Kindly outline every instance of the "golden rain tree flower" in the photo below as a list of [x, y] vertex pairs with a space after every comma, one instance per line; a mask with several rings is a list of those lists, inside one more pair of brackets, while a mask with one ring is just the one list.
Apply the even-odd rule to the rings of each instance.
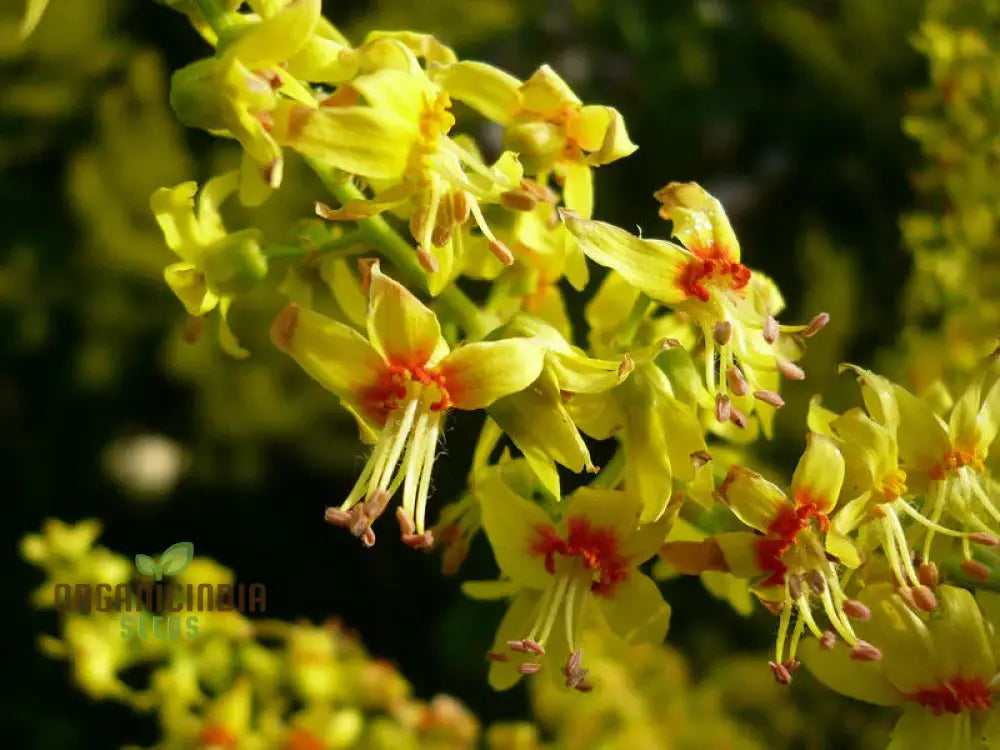
[[240, 143], [244, 151], [240, 197], [246, 204], [262, 203], [271, 190], [281, 184], [283, 169], [282, 148], [272, 134], [275, 116], [287, 111], [287, 105], [296, 100], [313, 107], [317, 105], [311, 91], [283, 67], [312, 37], [320, 21], [321, 0], [294, 0], [282, 6], [268, 3], [261, 10], [273, 12], [262, 18], [253, 14], [237, 15], [238, 23], [233, 23], [218, 43], [215, 56], [192, 63], [174, 73], [171, 83], [170, 103], [181, 122], [189, 126], [229, 135]]
[[161, 188], [155, 191], [150, 201], [150, 206], [163, 233], [167, 246], [182, 259], [164, 270], [165, 280], [190, 315], [199, 318], [218, 307], [220, 313], [219, 343], [226, 352], [237, 357], [244, 357], [249, 353], [239, 345], [228, 325], [227, 316], [234, 297], [248, 289], [267, 275], [267, 261], [259, 246], [260, 232], [252, 227], [229, 234], [222, 223], [219, 208], [222, 202], [239, 188], [239, 173], [231, 172], [211, 179], [203, 186], [195, 208], [196, 182], [185, 182], [173, 188]]
[[[667, 542], [661, 554], [682, 573], [700, 573], [706, 570], [725, 571], [754, 581], [753, 591], [759, 599], [780, 617], [775, 656], [770, 666], [778, 682], [789, 683], [790, 673], [798, 667], [797, 650], [805, 628], [829, 646], [837, 636], [821, 629], [812, 613], [813, 600], [818, 602], [835, 632], [851, 647], [853, 659], [878, 660], [880, 652], [858, 637], [848, 617], [865, 618], [867, 610], [844, 594], [834, 563], [827, 556], [823, 538], [830, 526], [829, 515], [836, 505], [845, 473], [844, 459], [832, 438], [810, 433], [806, 447], [793, 475], [790, 500], [782, 489], [746, 467], [733, 465], [715, 495], [753, 532], [721, 533], [703, 542]], [[798, 614], [792, 630], [792, 616]]]
[[939, 589], [940, 609], [932, 614], [915, 613], [888, 585], [869, 586], [860, 596], [873, 613], [869, 621], [858, 624], [859, 632], [879, 646], [884, 658], [878, 663], [862, 663], [848, 659], [846, 650], [839, 648], [825, 650], [810, 642], [803, 647], [804, 661], [812, 673], [828, 686], [844, 695], [878, 705], [903, 707], [903, 712], [893, 732], [889, 750], [909, 750], [913, 748], [934, 748], [938, 750], [988, 750], [1000, 743], [1000, 720], [994, 700], [1000, 666], [997, 649], [997, 628], [1000, 623], [983, 615], [997, 612], [995, 595], [980, 593], [976, 598], [967, 590], [945, 585]]
[[894, 385], [885, 378], [861, 368], [852, 367], [857, 373], [868, 414], [860, 408], [852, 408], [841, 416], [823, 409], [815, 400], [810, 408], [810, 427], [837, 440], [846, 460], [848, 480], [843, 488], [846, 500], [834, 518], [827, 539], [827, 549], [850, 567], [858, 567], [862, 562], [853, 543], [846, 541], [848, 535], [856, 535], [858, 547], [882, 549], [897, 586], [897, 592], [916, 609], [933, 610], [937, 604], [932, 588], [937, 581], [936, 567], [931, 559], [929, 541], [925, 545], [923, 557], [914, 555], [903, 521], [914, 521], [924, 527], [931, 538], [937, 533], [961, 540], [969, 558], [969, 543], [996, 545], [996, 538], [984, 523], [974, 526], [972, 531], [955, 530], [938, 524], [942, 512], [929, 519], [925, 514], [929, 506], [925, 500], [922, 513], [913, 503], [914, 496], [927, 492], [913, 492], [911, 476], [922, 482], [910, 465], [901, 460], [900, 443], [915, 446], [922, 436], [904, 431], [913, 427], [909, 424], [903, 427]]
[[376, 444], [354, 488], [340, 507], [327, 509], [327, 521], [347, 527], [368, 546], [375, 543], [371, 523], [383, 512], [395, 491], [402, 485], [403, 502], [397, 513], [404, 542], [415, 547], [429, 547], [433, 540], [424, 523], [432, 469], [444, 417], [451, 408], [470, 410], [484, 409], [499, 398], [524, 389], [539, 376], [543, 363], [543, 350], [533, 339], [517, 338], [467, 344], [451, 351], [442, 336], [436, 315], [403, 286], [381, 272], [377, 260], [367, 267], [370, 298], [367, 319], [367, 339], [349, 326], [293, 304], [284, 309], [271, 327], [272, 341], [321, 384], [336, 395], [358, 421], [361, 432]]
[[[673, 223], [673, 236], [683, 244], [639, 238], [611, 224], [589, 220], [564, 212], [564, 221], [588, 258], [614, 270], [649, 297], [691, 320], [700, 332], [704, 345], [705, 380], [709, 391], [715, 395], [717, 421], [745, 424], [745, 414], [752, 410], [767, 413], [784, 404], [776, 392], [780, 374], [795, 381], [805, 378], [804, 372], [789, 360], [802, 345], [802, 339], [812, 335], [825, 325], [829, 317], [820, 313], [809, 325], [779, 326], [774, 317], [785, 305], [774, 283], [759, 272], [753, 272], [741, 263], [740, 246], [720, 202], [695, 183], [672, 183], [657, 192], [661, 216]], [[779, 339], [781, 334], [802, 334], [794, 340]]]
[[518, 154], [527, 174], [534, 176], [544, 185], [552, 174], [561, 187], [565, 206], [586, 218], [590, 217], [593, 205], [593, 178], [591, 168], [610, 163], [633, 153], [638, 147], [629, 139], [621, 113], [610, 106], [584, 105], [564, 80], [549, 65], [543, 65], [525, 83], [486, 63], [460, 60], [437, 74], [443, 87], [454, 98], [468, 105], [504, 128], [503, 141], [504, 147]]
[[504, 578], [496, 582], [468, 582], [464, 588], [469, 595], [479, 598], [513, 597], [509, 608], [499, 627], [492, 651], [489, 681], [493, 689], [504, 690], [515, 684], [521, 676], [539, 672], [544, 664], [564, 664], [561, 671], [567, 687], [586, 692], [591, 688], [582, 665], [581, 629], [595, 608], [618, 636], [631, 643], [662, 641], [669, 625], [670, 609], [653, 581], [638, 570], [638, 566], [654, 555], [668, 532], [673, 514], [665, 515], [659, 522], [639, 527], [640, 503], [623, 492], [582, 487], [567, 498], [561, 521], [554, 523], [542, 508], [519, 494], [507, 480], [517, 481], [518, 462], [509, 462], [483, 472], [477, 480], [484, 529]]

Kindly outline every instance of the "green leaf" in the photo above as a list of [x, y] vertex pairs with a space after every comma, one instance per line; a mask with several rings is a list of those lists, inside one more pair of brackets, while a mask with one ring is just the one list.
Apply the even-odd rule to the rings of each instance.
[[180, 542], [171, 546], [161, 555], [160, 562], [160, 567], [163, 574], [173, 576], [180, 575], [188, 566], [194, 557], [193, 543], [189, 542]]
[[153, 558], [143, 554], [139, 554], [135, 556], [135, 561], [136, 567], [139, 573], [145, 575], [154, 575], [154, 571], [157, 566]]

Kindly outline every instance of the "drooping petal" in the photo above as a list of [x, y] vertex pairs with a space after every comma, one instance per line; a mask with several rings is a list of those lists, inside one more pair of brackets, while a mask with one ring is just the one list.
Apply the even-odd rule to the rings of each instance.
[[852, 698], [876, 705], [887, 706], [902, 704], [902, 696], [885, 677], [880, 662], [859, 661], [851, 659], [851, 651], [840, 645], [828, 650], [820, 648], [818, 640], [808, 637], [801, 645], [798, 652], [802, 661], [812, 674], [822, 683], [838, 693]]
[[581, 108], [579, 117], [576, 121], [576, 127], [570, 132], [570, 136], [575, 139], [583, 149], [590, 152], [587, 157], [587, 163], [592, 166], [600, 166], [628, 156], [636, 151], [638, 146], [631, 141], [628, 135], [624, 120], [619, 112], [612, 107], [589, 105]]
[[193, 265], [189, 263], [177, 263], [167, 266], [164, 270], [164, 279], [170, 288], [182, 303], [189, 314], [195, 316], [202, 316], [217, 306], [219, 298], [209, 290], [205, 275]]
[[616, 270], [630, 283], [654, 299], [669, 305], [679, 303], [689, 296], [679, 282], [691, 256], [678, 246], [662, 241], [641, 239], [611, 224], [583, 219], [564, 211], [563, 219], [571, 234], [575, 237], [584, 253], [597, 263]]
[[563, 188], [563, 199], [566, 206], [584, 219], [589, 219], [593, 213], [594, 194], [593, 175], [590, 167], [587, 163], [573, 162], [562, 162], [558, 167], [564, 179]]
[[517, 494], [504, 480], [500, 468], [492, 468], [476, 478], [474, 490], [481, 506], [483, 527], [499, 566], [504, 575], [524, 587], [541, 590], [547, 586], [552, 578], [544, 566], [544, 556], [532, 551], [532, 545], [537, 538], [540, 530], [554, 528], [551, 519], [539, 506]]
[[895, 437], [899, 426], [900, 417], [892, 383], [885, 378], [862, 368], [848, 364], [843, 364], [839, 368], [840, 372], [851, 370], [857, 373], [858, 379], [866, 409], [873, 419], [884, 427]]
[[743, 466], [732, 466], [718, 493], [742, 522], [758, 531], [766, 533], [783, 508], [792, 506], [780, 487], [765, 479], [759, 474]]
[[633, 567], [629, 572], [628, 578], [616, 587], [611, 597], [593, 597], [607, 623], [616, 634], [630, 644], [641, 643], [661, 643], [670, 627], [671, 607], [663, 598], [656, 584], [650, 579]]
[[366, 389], [378, 383], [386, 367], [379, 353], [358, 333], [348, 326], [313, 311], [289, 305], [276, 318], [271, 328], [271, 339], [277, 347], [291, 356], [306, 372], [323, 386], [346, 401], [358, 403]]
[[198, 224], [194, 212], [194, 197], [197, 191], [197, 183], [192, 181], [183, 183], [173, 188], [159, 188], [153, 194], [150, 200], [150, 207], [163, 233], [167, 246], [189, 264], [198, 261], [195, 256], [196, 248], [200, 244]]
[[807, 437], [807, 446], [798, 463], [792, 479], [792, 494], [796, 504], [815, 503], [820, 512], [827, 513], [835, 506], [842, 486], [845, 472], [845, 461], [840, 451], [833, 439], [814, 433], [809, 433]]
[[485, 408], [500, 398], [523, 390], [536, 380], [541, 372], [545, 354], [533, 339], [513, 338], [499, 341], [477, 342], [460, 347], [445, 357], [440, 363], [438, 369], [444, 379], [454, 407], [469, 410]]
[[905, 467], [915, 467], [926, 471], [940, 461], [951, 448], [946, 427], [925, 402], [899, 386], [893, 386], [893, 392], [900, 416], [899, 429], [896, 434], [899, 459]]
[[229, 355], [239, 359], [249, 356], [250, 352], [241, 346], [232, 331], [229, 325], [228, 318], [229, 311], [232, 301], [232, 297], [221, 297], [219, 305], [219, 331], [218, 335], [220, 347]]
[[672, 491], [672, 474], [669, 448], [663, 424], [659, 413], [648, 408], [641, 398], [632, 398], [644, 391], [634, 378], [630, 378], [615, 391], [622, 391], [625, 400], [619, 398], [621, 414], [624, 418], [622, 437], [626, 466], [625, 486], [627, 490], [641, 501], [643, 509], [641, 522], [652, 522], [659, 518], [665, 509]]
[[370, 265], [370, 299], [367, 323], [368, 338], [374, 348], [391, 364], [413, 367], [424, 367], [443, 341], [437, 316], [414, 296], [408, 289], [380, 271], [379, 265], [376, 261]]
[[936, 658], [935, 663], [942, 677], [960, 675], [965, 678], [980, 678], [988, 682], [998, 670], [988, 631], [976, 600], [968, 590], [950, 586], [941, 586], [937, 592], [942, 611], [942, 617], [931, 622], [929, 626], [934, 638]]

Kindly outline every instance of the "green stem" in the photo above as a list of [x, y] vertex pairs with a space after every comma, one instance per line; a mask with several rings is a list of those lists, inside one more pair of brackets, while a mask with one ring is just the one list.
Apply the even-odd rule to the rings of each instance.
[[221, 36], [224, 32], [232, 26], [232, 22], [219, 0], [194, 0], [206, 23], [210, 26], [217, 36]]
[[265, 255], [272, 260], [302, 259], [312, 255], [323, 254], [346, 250], [358, 246], [370, 246], [374, 241], [365, 227], [360, 227], [355, 230], [312, 247], [300, 245], [267, 245], [262, 248]]
[[[429, 293], [425, 271], [419, 262], [411, 245], [381, 216], [373, 216], [356, 222], [360, 231], [364, 231], [370, 240], [394, 266], [402, 282], [425, 295]], [[452, 283], [435, 298], [443, 314], [457, 321], [470, 339], [481, 339], [492, 329], [491, 320], [459, 289]], [[348, 179], [343, 179], [317, 160], [306, 158], [307, 162], [330, 192], [342, 205], [354, 200], [365, 200], [367, 196]]]

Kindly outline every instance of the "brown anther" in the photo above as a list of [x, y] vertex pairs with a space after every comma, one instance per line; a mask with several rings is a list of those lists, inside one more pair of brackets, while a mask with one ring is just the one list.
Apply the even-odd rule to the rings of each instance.
[[365, 529], [364, 533], [360, 537], [361, 541], [366, 548], [370, 548], [374, 546], [376, 539], [374, 532], [370, 526]]
[[968, 539], [970, 542], [984, 546], [991, 547], [997, 546], [1000, 541], [997, 536], [988, 532], [976, 532], [968, 535]]
[[728, 396], [721, 394], [716, 394], [715, 403], [715, 414], [716, 420], [723, 423], [729, 420], [731, 415], [731, 402]]
[[369, 292], [373, 270], [378, 267], [378, 260], [373, 258], [360, 258], [358, 261], [358, 266], [361, 289], [366, 295]]
[[988, 567], [976, 560], [968, 559], [962, 562], [960, 566], [963, 572], [970, 577], [980, 581], [985, 581], [989, 579], [990, 575], [990, 571]]
[[802, 331], [802, 335], [808, 338], [813, 336], [829, 323], [830, 319], [830, 315], [826, 312], [822, 312], [813, 317], [808, 326]]
[[452, 194], [452, 209], [454, 221], [459, 225], [463, 224], [468, 220], [471, 210], [467, 195], [464, 190], [459, 190]]
[[754, 398], [762, 402], [777, 408], [784, 407], [785, 403], [781, 396], [773, 391], [769, 390], [759, 390], [754, 393]]
[[509, 655], [501, 652], [494, 652], [492, 651], [487, 653], [487, 657], [490, 661], [499, 662], [505, 662], [509, 660]]
[[851, 659], [858, 661], [878, 661], [882, 659], [882, 655], [881, 651], [865, 641], [859, 640], [851, 652]]
[[375, 490], [365, 501], [362, 506], [363, 511], [370, 521], [376, 519], [383, 513], [391, 498], [388, 492], [383, 490]]
[[585, 680], [589, 673], [590, 669], [579, 669], [578, 669], [566, 675], [566, 679], [565, 686], [568, 688], [572, 688], [576, 689], [580, 684], [585, 684]]
[[326, 522], [339, 527], [347, 527], [353, 518], [352, 514], [339, 508], [333, 507], [329, 507], [325, 509], [324, 519]]
[[769, 344], [774, 344], [778, 338], [780, 333], [779, 325], [776, 319], [772, 316], [766, 316], [763, 327], [763, 339]]
[[414, 550], [428, 550], [432, 548], [434, 544], [434, 538], [432, 532], [426, 531], [420, 534], [401, 534], [401, 541]]
[[439, 269], [439, 265], [429, 248], [418, 246], [416, 250], [417, 256], [422, 267], [429, 273], [436, 273]]
[[537, 198], [529, 192], [523, 189], [519, 189], [504, 192], [500, 196], [500, 203], [502, 207], [512, 211], [522, 211], [526, 212], [534, 209], [538, 202]]
[[414, 535], [416, 531], [416, 527], [413, 520], [404, 508], [401, 506], [396, 508], [395, 516], [401, 530], [401, 534], [405, 536]]
[[825, 577], [818, 570], [813, 570], [807, 574], [806, 579], [812, 591], [817, 595], [821, 595], [825, 592], [827, 585]]
[[930, 612], [936, 609], [938, 605], [937, 598], [931, 589], [923, 584], [913, 588], [913, 597], [918, 609], [925, 612]]
[[370, 528], [372, 519], [367, 518], [360, 506], [354, 506], [350, 512], [352, 516], [349, 528], [350, 532], [356, 537], [361, 538], [365, 535], [365, 531]]
[[521, 642], [527, 652], [542, 656], [546, 653], [544, 648], [535, 640], [525, 638]]
[[296, 304], [288, 304], [275, 318], [270, 328], [270, 338], [274, 345], [282, 351], [290, 351], [296, 330], [299, 317], [299, 309]]
[[746, 428], [747, 424], [747, 418], [741, 411], [734, 407], [733, 406], [730, 410], [729, 420], [740, 429]]
[[690, 456], [692, 463], [696, 469], [700, 468], [712, 460], [711, 454], [706, 450], [698, 450], [691, 453]]
[[500, 261], [506, 265], [510, 265], [514, 263], [514, 258], [508, 247], [503, 243], [497, 240], [491, 240], [489, 243], [489, 249]]
[[666, 337], [661, 340], [659, 344], [660, 348], [663, 349], [676, 348], [681, 347], [681, 343], [678, 339], [670, 337]]
[[623, 356], [618, 368], [618, 375], [620, 379], [631, 373], [635, 368], [635, 363], [630, 354], [626, 353]]
[[558, 201], [558, 198], [551, 188], [546, 185], [530, 179], [523, 179], [520, 184], [521, 189], [535, 196], [537, 200], [555, 205]]
[[271, 114], [265, 111], [260, 111], [253, 114], [253, 115], [260, 123], [264, 129], [269, 132], [274, 129], [274, 120]]
[[819, 640], [819, 647], [823, 650], [831, 650], [837, 642], [837, 638], [834, 632], [827, 630], [823, 632], [822, 636]]
[[724, 346], [729, 343], [732, 333], [732, 326], [730, 322], [726, 321], [719, 321], [715, 323], [713, 331], [713, 337], [716, 344], [720, 346]]
[[582, 649], [576, 649], [570, 653], [563, 671], [567, 678], [579, 671], [582, 664], [582, 660], [583, 654]]
[[874, 505], [869, 511], [870, 515], [875, 518], [884, 518], [887, 514], [884, 508], [878, 505]]
[[454, 225], [450, 223], [437, 223], [432, 231], [431, 240], [433, 246], [438, 247], [444, 247], [449, 241], [453, 232]]
[[589, 683], [585, 682], [581, 682], [576, 685], [574, 689], [582, 693], [590, 693], [593, 689], [593, 685]]
[[842, 609], [847, 616], [853, 619], [865, 621], [871, 618], [871, 610], [863, 603], [854, 599], [845, 599], [842, 605]]
[[802, 585], [802, 580], [800, 576], [792, 573], [788, 578], [789, 591], [794, 599], [798, 599], [802, 594], [803, 590]]
[[897, 588], [896, 593], [910, 609], [917, 611], [919, 609], [914, 597], [913, 590], [908, 586], [902, 585]]
[[923, 585], [933, 588], [939, 584], [940, 580], [940, 575], [937, 564], [933, 562], [926, 562], [920, 564], [917, 570], [917, 575], [919, 582]]
[[203, 316], [189, 316], [185, 324], [183, 332], [183, 340], [188, 343], [193, 343], [197, 342], [201, 335], [206, 323], [206, 318]]
[[793, 658], [789, 658], [782, 664], [790, 674], [798, 670], [801, 666], [802, 662], [798, 660]]
[[517, 670], [521, 675], [533, 675], [538, 673], [541, 669], [541, 664], [534, 662], [525, 662], [518, 665]]
[[797, 365], [788, 360], [781, 358], [776, 358], [776, 366], [780, 373], [788, 380], [800, 381], [805, 379], [805, 372]]
[[784, 685], [788, 685], [792, 680], [790, 672], [783, 664], [779, 664], [770, 660], [768, 664], [776, 681], [780, 684]]
[[523, 640], [511, 640], [507, 642], [507, 647], [512, 651], [520, 653], [526, 653], [529, 651], [525, 645]]
[[743, 396], [749, 394], [750, 387], [738, 367], [734, 366], [727, 369], [726, 375], [728, 386], [735, 396]]

